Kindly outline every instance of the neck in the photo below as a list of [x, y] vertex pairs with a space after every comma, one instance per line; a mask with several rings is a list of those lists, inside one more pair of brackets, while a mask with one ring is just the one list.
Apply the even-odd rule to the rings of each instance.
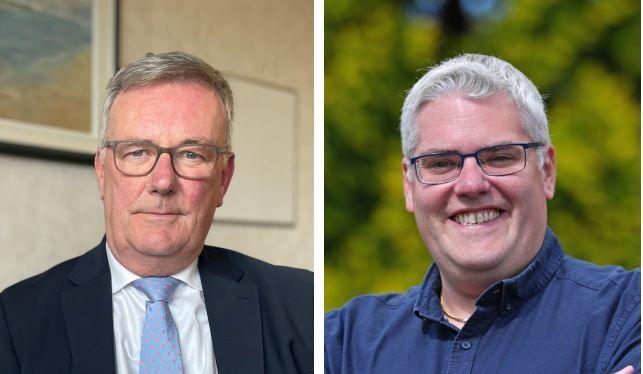
[[447, 281], [444, 276], [441, 276], [442, 286], [440, 297], [442, 305], [443, 311], [451, 323], [461, 328], [465, 321], [468, 320], [475, 311], [475, 303], [480, 293], [471, 293], [457, 288]]
[[133, 273], [141, 277], [159, 277], [170, 276], [178, 273], [188, 267], [191, 262], [192, 261], [169, 264], [164, 261], [159, 261], [161, 262], [147, 263], [142, 265], [136, 262], [127, 264], [120, 262], [123, 266]]
[[468, 319], [472, 316], [476, 309], [476, 301], [483, 292], [496, 281], [492, 279], [485, 279], [483, 274], [475, 279], [471, 279], [471, 277], [462, 277], [454, 276], [447, 271], [440, 269], [441, 287], [440, 298], [444, 314], [451, 324], [461, 329]]
[[141, 277], [149, 277], [154, 276], [158, 277], [165, 276], [170, 276], [178, 273], [187, 268], [201, 252], [199, 252], [190, 257], [183, 255], [177, 254], [170, 256], [143, 256], [135, 253], [124, 251], [118, 251], [108, 239], [108, 248], [116, 260], [125, 268], [129, 271]]

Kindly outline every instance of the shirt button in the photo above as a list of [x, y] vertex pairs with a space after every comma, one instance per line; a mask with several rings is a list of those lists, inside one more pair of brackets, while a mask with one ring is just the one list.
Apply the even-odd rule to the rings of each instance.
[[467, 341], [464, 341], [460, 343], [461, 348], [465, 350], [467, 350], [471, 347], [471, 343]]

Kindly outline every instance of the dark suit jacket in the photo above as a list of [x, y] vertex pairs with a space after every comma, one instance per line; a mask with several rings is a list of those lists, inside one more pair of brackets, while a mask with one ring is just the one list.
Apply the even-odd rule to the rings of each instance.
[[[219, 373], [287, 373], [312, 372], [313, 360], [313, 291], [312, 272], [272, 265], [226, 249], [205, 246], [198, 262], [217, 365]], [[97, 247], [79, 257], [64, 262], [41, 274], [11, 286], [0, 294], [0, 373], [115, 373], [115, 362], [110, 273], [103, 240]]]

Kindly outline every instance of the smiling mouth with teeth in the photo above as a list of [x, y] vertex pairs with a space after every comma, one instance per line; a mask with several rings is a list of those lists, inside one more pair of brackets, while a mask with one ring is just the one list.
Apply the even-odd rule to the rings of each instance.
[[472, 213], [464, 213], [455, 215], [452, 219], [462, 225], [471, 226], [479, 224], [493, 220], [499, 217], [501, 211], [493, 209], [491, 210], [486, 210], [478, 212]]

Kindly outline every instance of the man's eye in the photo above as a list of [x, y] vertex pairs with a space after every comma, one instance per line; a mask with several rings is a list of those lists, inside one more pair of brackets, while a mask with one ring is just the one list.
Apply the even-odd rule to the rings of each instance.
[[439, 160], [434, 160], [426, 163], [422, 165], [424, 168], [431, 169], [439, 169], [452, 168], [456, 166], [456, 162], [455, 164], [452, 160], [445, 159], [441, 159]]
[[150, 152], [148, 150], [144, 149], [134, 149], [132, 150], [127, 150], [124, 155], [124, 157], [129, 158], [134, 158], [132, 159], [138, 158], [142, 158], [148, 156]]
[[145, 155], [146, 153], [146, 151], [144, 150], [134, 150], [136, 151], [131, 151], [128, 155], [128, 156], [133, 157], [141, 157]]
[[485, 163], [505, 163], [514, 161], [518, 158], [514, 155], [510, 154], [496, 154], [489, 157], [485, 160]]
[[203, 158], [202, 156], [194, 152], [186, 152], [185, 157], [189, 159], [196, 159]]
[[197, 152], [191, 151], [187, 151], [187, 150], [179, 153], [176, 155], [180, 158], [191, 161], [205, 161], [206, 159], [203, 155]]

